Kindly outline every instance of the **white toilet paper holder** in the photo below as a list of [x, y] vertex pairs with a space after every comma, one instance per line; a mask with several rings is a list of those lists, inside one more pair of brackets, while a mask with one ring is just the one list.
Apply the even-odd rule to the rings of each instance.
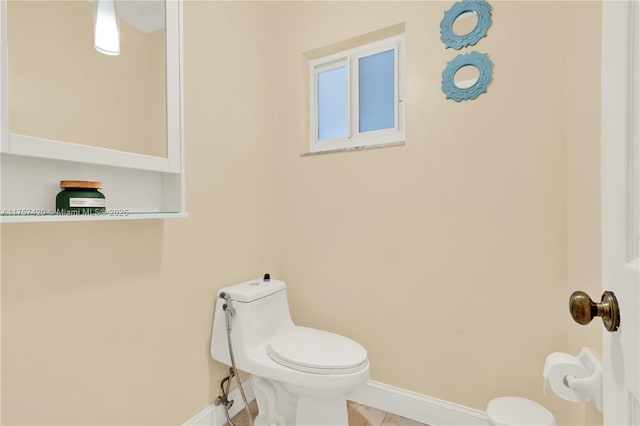
[[[576, 377], [572, 374], [568, 374], [563, 378], [562, 383], [567, 387], [573, 390], [575, 393], [591, 400], [599, 412], [602, 412], [603, 388], [602, 382], [603, 378], [602, 365], [589, 348], [583, 347], [580, 352], [575, 358], [581, 363], [589, 374], [583, 377]], [[545, 370], [545, 377], [547, 377], [547, 373]]]

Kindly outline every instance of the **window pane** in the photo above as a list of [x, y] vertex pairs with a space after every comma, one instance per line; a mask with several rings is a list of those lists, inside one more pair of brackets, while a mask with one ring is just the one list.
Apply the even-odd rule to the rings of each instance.
[[318, 121], [318, 139], [328, 139], [342, 137], [346, 137], [348, 132], [347, 89], [347, 67], [343, 66], [335, 69], [317, 73]]
[[359, 58], [359, 131], [364, 132], [390, 128], [395, 128], [394, 111], [394, 50], [390, 50], [365, 57]]

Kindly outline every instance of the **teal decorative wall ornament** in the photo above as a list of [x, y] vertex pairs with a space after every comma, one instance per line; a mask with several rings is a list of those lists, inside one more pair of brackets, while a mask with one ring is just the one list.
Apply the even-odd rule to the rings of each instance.
[[[458, 50], [464, 47], [475, 45], [481, 38], [485, 37], [488, 29], [491, 24], [491, 6], [484, 0], [464, 0], [454, 4], [450, 9], [446, 11], [440, 24], [441, 30], [441, 39], [448, 48], [453, 48]], [[477, 18], [477, 24], [471, 31], [465, 34], [456, 34], [453, 29], [454, 23], [463, 14], [474, 13]]]
[[[442, 74], [442, 90], [446, 95], [446, 99], [452, 99], [458, 102], [462, 100], [472, 100], [476, 98], [481, 94], [487, 92], [487, 86], [492, 82], [492, 70], [493, 64], [486, 54], [482, 54], [476, 51], [470, 53], [457, 55], [452, 61], [448, 62], [446, 67]], [[470, 84], [456, 84], [455, 77], [456, 73], [462, 68], [468, 66], [475, 67], [478, 71], [478, 76], [476, 80]]]

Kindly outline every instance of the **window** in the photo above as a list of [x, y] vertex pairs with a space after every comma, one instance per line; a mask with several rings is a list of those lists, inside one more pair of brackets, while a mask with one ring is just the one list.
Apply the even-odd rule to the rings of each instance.
[[399, 143], [404, 141], [402, 85], [403, 66], [402, 61], [403, 35], [393, 37], [310, 61], [310, 152], [320, 152], [387, 144]]

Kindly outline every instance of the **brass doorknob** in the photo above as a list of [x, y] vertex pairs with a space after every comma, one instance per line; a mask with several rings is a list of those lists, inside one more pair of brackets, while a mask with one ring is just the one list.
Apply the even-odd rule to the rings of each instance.
[[617, 300], [613, 292], [609, 291], [605, 291], [602, 296], [600, 303], [595, 303], [584, 291], [576, 291], [570, 296], [569, 305], [571, 315], [576, 322], [583, 325], [590, 323], [593, 318], [597, 316], [601, 317], [605, 328], [610, 332], [616, 331], [620, 324], [620, 314]]

